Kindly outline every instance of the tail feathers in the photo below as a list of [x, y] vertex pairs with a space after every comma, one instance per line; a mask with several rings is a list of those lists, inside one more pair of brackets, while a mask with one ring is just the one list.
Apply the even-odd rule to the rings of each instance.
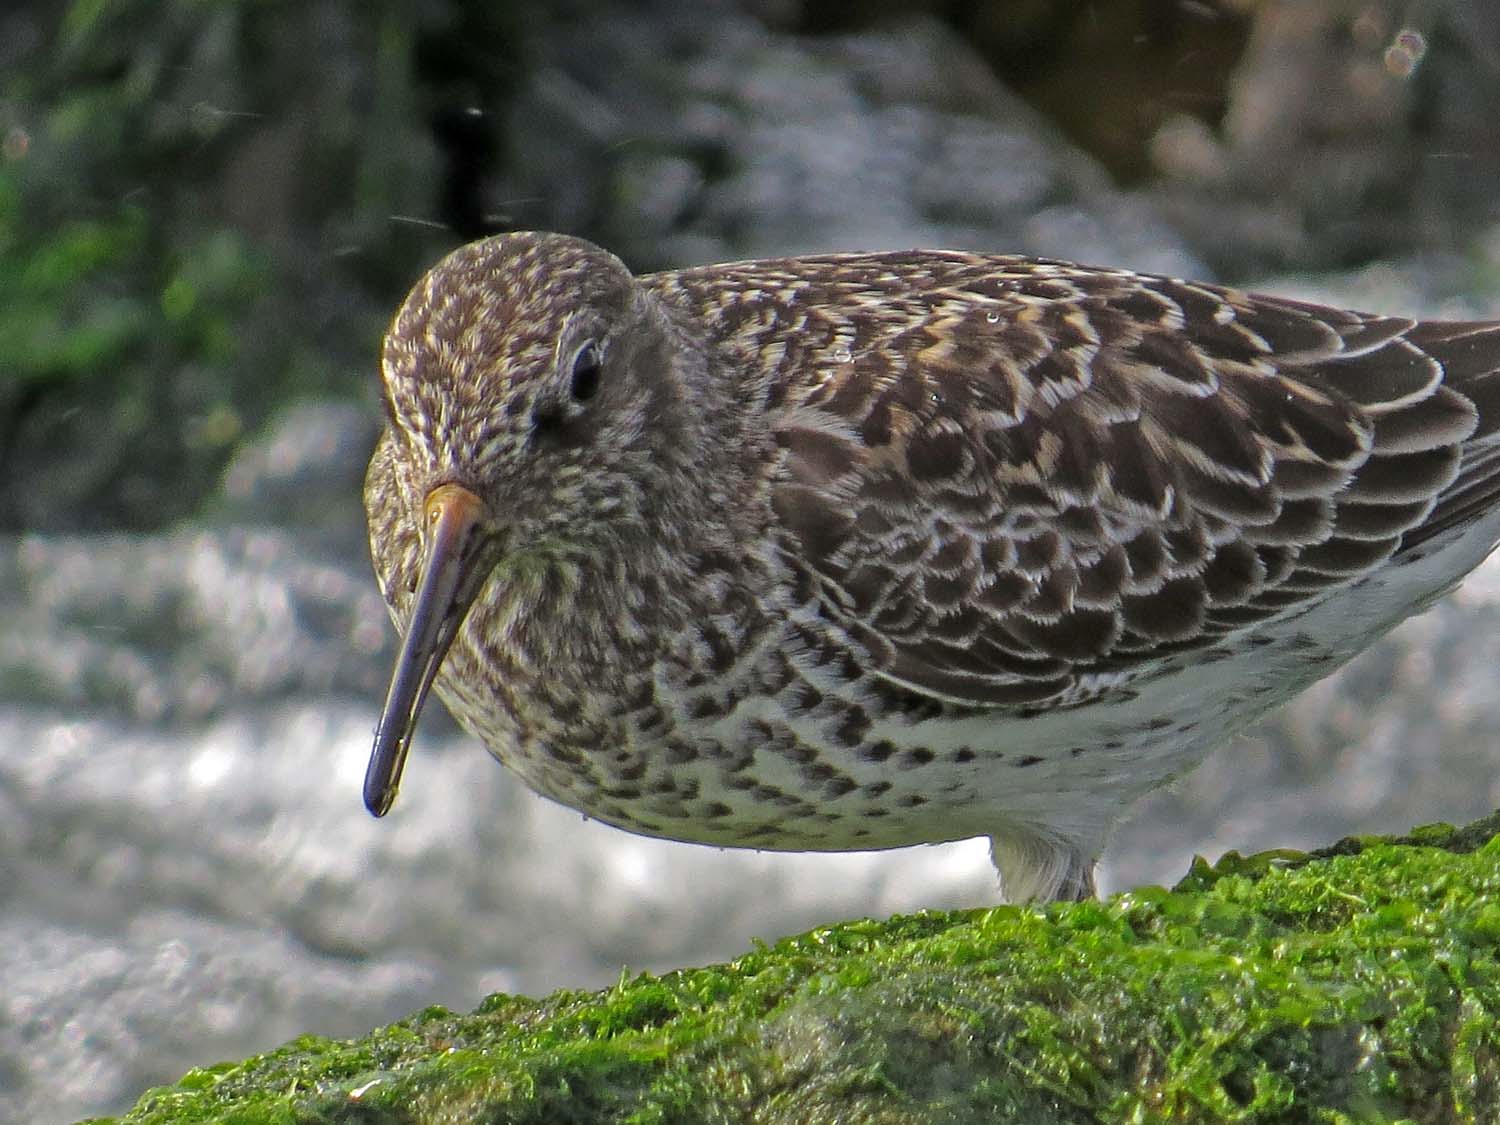
[[1406, 337], [1443, 366], [1443, 384], [1467, 398], [1477, 411], [1477, 427], [1464, 443], [1458, 475], [1443, 491], [1428, 518], [1404, 536], [1403, 550], [1470, 524], [1500, 503], [1500, 322], [1427, 322], [1414, 325]]
[[1472, 440], [1500, 432], [1500, 322], [1426, 322], [1413, 326], [1406, 338], [1440, 363], [1443, 369], [1443, 384], [1467, 396], [1474, 403], [1479, 415], [1479, 426]]

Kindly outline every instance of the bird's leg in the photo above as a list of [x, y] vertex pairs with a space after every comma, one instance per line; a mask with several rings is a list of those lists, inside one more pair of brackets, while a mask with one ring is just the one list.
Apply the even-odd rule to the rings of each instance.
[[1087, 900], [1096, 896], [1093, 872], [1098, 856], [1085, 854], [1066, 842], [1030, 831], [1011, 828], [991, 836], [991, 857], [1000, 875], [1006, 899], [1013, 903]]

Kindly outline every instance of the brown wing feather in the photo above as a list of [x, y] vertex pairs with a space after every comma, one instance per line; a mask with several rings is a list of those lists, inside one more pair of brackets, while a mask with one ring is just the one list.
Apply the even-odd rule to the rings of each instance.
[[1406, 549], [1474, 519], [1500, 492], [1500, 443], [1490, 445], [1500, 414], [1500, 326], [1431, 324], [1329, 309], [1198, 284], [1045, 262], [950, 253], [827, 258], [834, 280], [808, 294], [805, 270], [764, 262], [674, 279], [712, 309], [725, 346], [784, 354], [770, 392], [786, 462], [773, 498], [790, 564], [806, 570], [825, 616], [861, 644], [890, 679], [948, 700], [983, 706], [1079, 699], [1089, 683], [1142, 670], [1165, 655], [1204, 646], [1319, 600]]

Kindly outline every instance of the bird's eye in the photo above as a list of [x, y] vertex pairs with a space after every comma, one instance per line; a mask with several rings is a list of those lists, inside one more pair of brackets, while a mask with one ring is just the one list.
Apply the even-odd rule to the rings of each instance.
[[599, 388], [602, 361], [598, 344], [593, 341], [587, 341], [579, 348], [574, 358], [571, 382], [571, 394], [574, 400], [580, 402], [587, 402], [596, 395]]

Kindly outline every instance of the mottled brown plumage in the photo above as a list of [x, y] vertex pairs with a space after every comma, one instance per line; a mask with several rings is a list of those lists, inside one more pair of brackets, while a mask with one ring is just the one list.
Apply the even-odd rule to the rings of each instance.
[[557, 235], [507, 234], [456, 251], [419, 283], [395, 319], [383, 355], [389, 423], [372, 460], [366, 497], [379, 582], [407, 639], [378, 736], [366, 798], [377, 813], [388, 807], [427, 683], [434, 682], [459, 720], [538, 791], [631, 831], [717, 844], [790, 849], [854, 849], [989, 835], [1011, 897], [1084, 896], [1110, 826], [1138, 796], [1197, 763], [1215, 745], [1451, 588], [1500, 539], [1500, 325], [1424, 322], [1329, 309], [1202, 284], [1025, 258], [926, 251], [736, 263], [637, 277], [597, 246]]

